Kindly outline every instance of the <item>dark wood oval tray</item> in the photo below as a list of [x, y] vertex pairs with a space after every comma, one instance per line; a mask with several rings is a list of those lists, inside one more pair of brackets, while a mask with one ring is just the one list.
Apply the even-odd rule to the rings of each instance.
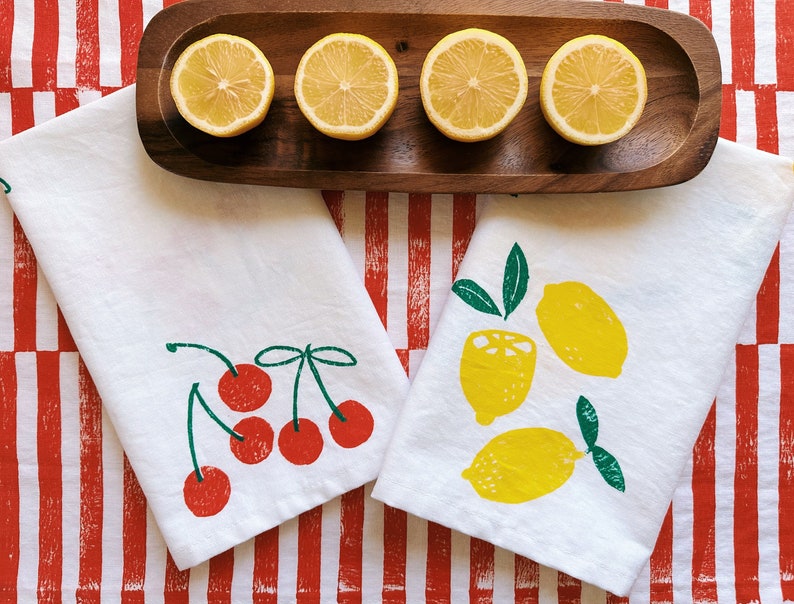
[[[310, 188], [424, 192], [590, 192], [651, 188], [683, 182], [698, 174], [708, 162], [718, 137], [721, 106], [721, 76], [719, 56], [713, 37], [704, 25], [687, 15], [661, 9], [607, 2], [535, 0], [347, 0], [190, 0], [170, 6], [153, 17], [141, 38], [137, 75], [137, 115], [140, 137], [150, 158], [166, 169], [188, 177], [217, 181]], [[525, 61], [529, 77], [529, 97], [514, 123], [492, 140], [475, 143], [457, 143], [441, 135], [424, 116], [417, 81], [426, 52], [445, 34], [468, 27], [482, 27], [504, 35], [516, 45]], [[621, 40], [645, 65], [650, 95], [640, 123], [621, 141], [598, 147], [582, 147], [564, 141], [547, 126], [538, 103], [540, 76], [548, 58], [566, 40], [589, 33], [599, 33]], [[358, 142], [339, 141], [320, 134], [301, 115], [293, 96], [294, 71], [304, 51], [323, 35], [341, 31], [365, 34], [382, 44], [394, 58], [400, 78], [399, 104], [388, 123], [374, 136]], [[277, 74], [275, 97], [264, 123], [247, 133], [230, 139], [216, 139], [191, 128], [178, 114], [169, 91], [170, 70], [179, 53], [192, 41], [219, 31], [247, 37], [261, 47]]]

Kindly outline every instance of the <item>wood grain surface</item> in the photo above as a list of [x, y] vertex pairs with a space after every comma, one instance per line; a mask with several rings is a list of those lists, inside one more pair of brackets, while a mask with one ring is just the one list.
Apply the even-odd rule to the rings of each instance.
[[[688, 15], [643, 6], [583, 1], [447, 0], [327, 1], [189, 0], [164, 9], [149, 22], [140, 45], [137, 72], [137, 115], [141, 140], [149, 156], [163, 168], [185, 176], [216, 181], [309, 188], [447, 193], [597, 192], [650, 188], [680, 183], [693, 177], [706, 166], [719, 134], [721, 100], [721, 72], [718, 51], [709, 29]], [[439, 133], [425, 117], [417, 84], [425, 55], [442, 36], [465, 27], [487, 28], [510, 39], [522, 54], [529, 75], [529, 95], [523, 110], [503, 133], [488, 141], [472, 143], [453, 142]], [[642, 119], [625, 138], [607, 145], [584, 148], [561, 139], [544, 121], [538, 99], [541, 72], [552, 53], [568, 39], [590, 33], [604, 34], [625, 43], [639, 58], [647, 71], [649, 95]], [[294, 72], [305, 49], [326, 34], [342, 31], [367, 35], [388, 49], [398, 68], [400, 87], [397, 109], [381, 131], [366, 140], [353, 142], [332, 139], [317, 132], [301, 114], [293, 95]], [[171, 66], [189, 43], [213, 33], [229, 33], [249, 38], [263, 50], [276, 72], [276, 94], [264, 123], [247, 133], [230, 139], [217, 139], [193, 129], [179, 116], [168, 88]]]

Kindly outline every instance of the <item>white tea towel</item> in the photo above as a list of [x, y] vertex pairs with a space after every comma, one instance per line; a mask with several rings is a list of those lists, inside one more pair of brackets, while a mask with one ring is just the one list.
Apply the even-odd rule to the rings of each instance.
[[184, 570], [317, 505], [374, 479], [408, 385], [406, 375], [319, 192], [211, 183], [183, 178], [160, 169], [147, 157], [137, 133], [133, 86], [0, 143], [0, 174], [10, 190], [7, 196], [34, 250], [177, 565]]
[[792, 161], [721, 140], [706, 171], [687, 183], [663, 189], [608, 194], [495, 196], [488, 199], [422, 364], [415, 377], [372, 496], [403, 510], [480, 538], [617, 594], [627, 594], [651, 553], [675, 487], [709, 409], [774, 250], [794, 196]]

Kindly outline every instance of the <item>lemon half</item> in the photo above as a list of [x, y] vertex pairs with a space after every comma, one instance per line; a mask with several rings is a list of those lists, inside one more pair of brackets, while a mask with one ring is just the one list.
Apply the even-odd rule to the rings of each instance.
[[172, 69], [170, 80], [170, 90], [178, 111], [186, 121], [199, 130], [218, 137], [229, 137], [241, 134], [260, 124], [268, 112], [275, 91], [275, 80], [272, 67], [262, 51], [250, 40], [235, 35], [218, 33], [208, 36], [189, 45], [178, 57]]

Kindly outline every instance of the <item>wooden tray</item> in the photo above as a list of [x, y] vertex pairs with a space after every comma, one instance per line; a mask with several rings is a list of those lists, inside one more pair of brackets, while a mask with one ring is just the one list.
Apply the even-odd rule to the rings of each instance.
[[[216, 181], [312, 188], [423, 192], [584, 192], [640, 189], [675, 184], [692, 178], [706, 166], [718, 138], [721, 104], [721, 72], [718, 52], [710, 31], [694, 18], [667, 10], [606, 2], [535, 0], [278, 0], [188, 0], [161, 11], [150, 22], [141, 40], [137, 76], [137, 116], [141, 141], [153, 160], [166, 169], [185, 176]], [[418, 78], [426, 53], [446, 33], [472, 26], [489, 29], [510, 38], [524, 57], [529, 77], [529, 97], [518, 117], [502, 134], [486, 142], [460, 143], [445, 138], [427, 120], [420, 100]], [[639, 58], [647, 71], [649, 94], [644, 115], [629, 135], [614, 143], [598, 147], [581, 147], [562, 140], [545, 122], [538, 103], [539, 80], [548, 57], [566, 40], [589, 33], [600, 33], [624, 42]], [[382, 44], [394, 58], [400, 78], [399, 104], [386, 126], [371, 138], [354, 143], [321, 136], [302, 116], [293, 97], [294, 72], [304, 51], [322, 36], [341, 31], [366, 34]], [[276, 94], [264, 123], [240, 137], [219, 140], [193, 129], [179, 116], [169, 92], [170, 69], [186, 45], [212, 33], [229, 33], [247, 37], [261, 47], [276, 73]]]

